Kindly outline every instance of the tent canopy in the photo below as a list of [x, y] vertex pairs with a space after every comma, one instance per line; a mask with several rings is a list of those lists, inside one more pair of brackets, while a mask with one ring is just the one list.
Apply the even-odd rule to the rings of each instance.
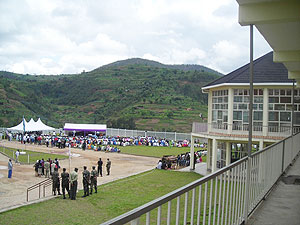
[[93, 131], [106, 132], [106, 125], [102, 124], [79, 124], [69, 123], [65, 123], [64, 130], [69, 131]]
[[[32, 117], [28, 123], [24, 118], [25, 128], [25, 132], [42, 131], [50, 131], [55, 130], [55, 128], [48, 126], [43, 123], [40, 118], [35, 122]], [[7, 130], [12, 131], [24, 131], [23, 122], [22, 120], [18, 125], [7, 129]]]

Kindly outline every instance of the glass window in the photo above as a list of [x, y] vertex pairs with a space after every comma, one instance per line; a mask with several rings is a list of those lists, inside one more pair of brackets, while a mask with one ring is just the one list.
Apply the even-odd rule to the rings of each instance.
[[279, 119], [279, 112], [269, 112], [269, 121], [278, 121]]
[[243, 89], [238, 89], [238, 95], [243, 95]]
[[295, 112], [294, 115], [295, 115], [295, 119], [294, 123], [298, 125], [300, 125], [300, 112]]
[[214, 110], [212, 112], [212, 121], [216, 121], [217, 119], [217, 112], [218, 111]]
[[279, 97], [269, 97], [269, 103], [279, 103]]
[[259, 95], [263, 95], [263, 89], [259, 89]]
[[240, 111], [233, 111], [233, 120], [242, 120], [242, 112]]
[[228, 103], [228, 96], [224, 97], [224, 98], [223, 102]]
[[249, 89], [244, 89], [244, 95], [249, 95]]
[[237, 109], [237, 104], [235, 104], [237, 103], [233, 104], [233, 109]]
[[213, 103], [217, 103], [217, 98], [215, 97], [213, 97], [212, 101]]
[[280, 90], [280, 95], [285, 95], [285, 90], [283, 89]]
[[239, 104], [238, 108], [241, 109], [247, 109], [247, 104]]
[[243, 121], [244, 123], [248, 123], [249, 121], [249, 112], [248, 111], [244, 111], [243, 114]]
[[257, 110], [258, 108], [258, 104], [253, 104], [253, 110]]
[[254, 89], [254, 95], [258, 95], [258, 89]]
[[234, 95], [238, 95], [238, 89], [234, 89]]
[[274, 109], [273, 104], [269, 104], [269, 110], [273, 110]]
[[250, 101], [250, 97], [248, 96], [244, 96], [244, 103], [249, 103]]
[[263, 103], [263, 97], [261, 96], [255, 96], [254, 99], [254, 103]]
[[223, 97], [219, 97], [218, 99], [218, 103], [222, 103], [223, 101]]
[[291, 121], [291, 113], [289, 112], [280, 112], [280, 121]]
[[241, 96], [234, 96], [234, 102], [242, 102], [243, 101], [243, 97]]
[[294, 96], [297, 96], [298, 94], [298, 90], [294, 90]]
[[286, 95], [291, 96], [291, 94], [292, 90], [290, 89], [289, 88], [286, 92]]
[[263, 112], [259, 111], [254, 111], [253, 118], [253, 120], [256, 120], [261, 121], [263, 118]]
[[273, 89], [269, 89], [269, 95], [273, 95]]
[[218, 119], [222, 119], [222, 111], [219, 110], [218, 113]]
[[274, 95], [277, 96], [279, 95], [279, 89], [275, 89], [274, 91]]
[[275, 110], [285, 110], [285, 104], [275, 104]]
[[228, 112], [227, 111], [223, 111], [223, 122], [228, 122]]
[[263, 104], [259, 104], [259, 110], [263, 110]]
[[294, 103], [300, 103], [300, 97], [297, 96], [297, 98], [295, 95], [294, 99]]
[[280, 103], [291, 103], [291, 97], [280, 97]]

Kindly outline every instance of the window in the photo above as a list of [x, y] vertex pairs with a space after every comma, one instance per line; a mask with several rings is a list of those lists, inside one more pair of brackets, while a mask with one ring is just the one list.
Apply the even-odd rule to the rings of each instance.
[[279, 97], [269, 97], [269, 103], [279, 103]]
[[234, 96], [234, 102], [243, 102], [243, 97], [241, 96]]
[[285, 110], [285, 104], [275, 104], [275, 110]]
[[279, 119], [279, 112], [269, 112], [269, 121], [278, 121]]
[[263, 119], [263, 112], [261, 111], [254, 111], [253, 118], [253, 120], [260, 121], [264, 120]]
[[280, 97], [280, 103], [291, 103], [291, 97]]
[[286, 121], [290, 122], [291, 120], [291, 113], [289, 112], [280, 112], [280, 121]]
[[244, 111], [243, 114], [243, 121], [244, 123], [248, 123], [249, 121], [249, 112], [248, 111]]
[[233, 120], [242, 120], [242, 112], [240, 111], [233, 111]]

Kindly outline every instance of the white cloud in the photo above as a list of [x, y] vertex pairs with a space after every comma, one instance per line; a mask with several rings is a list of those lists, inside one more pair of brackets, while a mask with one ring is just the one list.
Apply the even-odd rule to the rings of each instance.
[[[201, 64], [227, 73], [248, 61], [248, 42], [249, 31], [238, 24], [237, 13], [238, 4], [232, 0], [140, 0], [131, 1], [123, 0], [97, 1], [98, 0], [83, 1], [77, 0], [73, 1], [47, 0], [43, 1], [33, 0], [22, 1], [14, 0], [3, 0], [0, 4], [0, 69], [23, 73], [44, 74], [77, 73], [83, 70], [91, 70], [111, 62], [132, 57], [142, 57], [170, 64], [182, 63]], [[271, 49], [260, 36], [256, 34], [256, 43], [257, 49], [255, 53], [259, 56]]]

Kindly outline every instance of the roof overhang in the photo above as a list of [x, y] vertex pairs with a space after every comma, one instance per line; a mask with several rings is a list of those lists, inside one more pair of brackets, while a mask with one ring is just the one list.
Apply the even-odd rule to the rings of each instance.
[[255, 26], [272, 48], [274, 52], [273, 57], [274, 62], [280, 62], [284, 64], [288, 71], [288, 75], [289, 79], [295, 79], [297, 82], [297, 86], [300, 87], [300, 0], [237, 0], [239, 7], [239, 22], [243, 27], [252, 24]]
[[[210, 89], [215, 88], [238, 86], [249, 86], [249, 83], [222, 83], [220, 84], [212, 85], [210, 86], [202, 87], [202, 91], [205, 92]], [[275, 83], [253, 83], [253, 86], [275, 86], [273, 87], [283, 86], [292, 87], [293, 85], [293, 83], [277, 83], [273, 82]]]

